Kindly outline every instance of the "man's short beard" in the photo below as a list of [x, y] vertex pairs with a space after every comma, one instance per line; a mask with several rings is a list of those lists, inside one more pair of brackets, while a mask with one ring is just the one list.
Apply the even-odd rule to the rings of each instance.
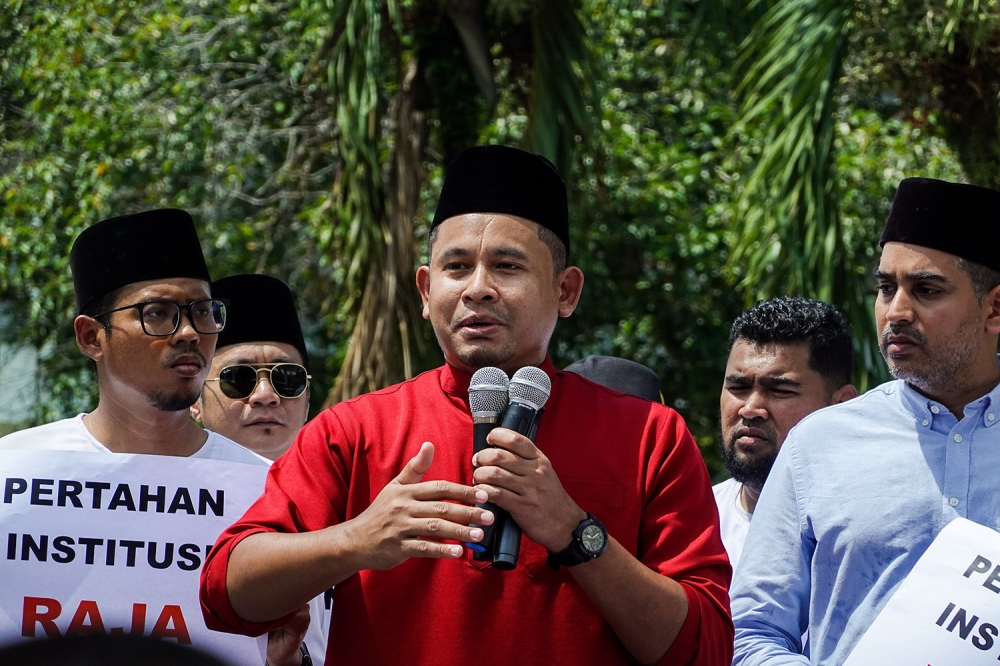
[[909, 368], [902, 364], [897, 364], [895, 359], [888, 353], [888, 337], [890, 332], [905, 334], [915, 339], [922, 345], [926, 345], [926, 338], [913, 327], [899, 326], [887, 328], [882, 334], [879, 347], [892, 377], [906, 382], [915, 388], [927, 394], [936, 395], [959, 391], [965, 386], [968, 374], [963, 371], [970, 366], [976, 355], [975, 342], [968, 336], [956, 335], [938, 346], [932, 357], [925, 362]]
[[201, 390], [190, 393], [180, 393], [168, 394], [160, 392], [152, 392], [147, 395], [147, 399], [152, 406], [161, 411], [168, 412], [176, 412], [186, 410], [191, 406], [196, 403], [201, 394]]
[[761, 490], [770, 472], [776, 458], [777, 452], [756, 456], [737, 456], [736, 445], [731, 436], [726, 446], [726, 436], [722, 431], [721, 422], [719, 428], [719, 439], [723, 461], [727, 470], [734, 480], [758, 492]]

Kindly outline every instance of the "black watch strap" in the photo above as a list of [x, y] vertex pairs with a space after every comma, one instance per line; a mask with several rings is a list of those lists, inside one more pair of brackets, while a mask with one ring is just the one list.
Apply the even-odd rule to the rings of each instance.
[[547, 563], [552, 569], [557, 571], [560, 566], [571, 567], [593, 560], [600, 556], [607, 547], [608, 537], [607, 530], [597, 518], [588, 512], [586, 518], [581, 521], [573, 532], [571, 542], [567, 548], [557, 553], [548, 552]]

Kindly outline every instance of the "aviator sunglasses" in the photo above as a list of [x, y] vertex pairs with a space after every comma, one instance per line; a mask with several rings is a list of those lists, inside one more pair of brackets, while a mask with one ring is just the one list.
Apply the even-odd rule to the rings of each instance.
[[233, 399], [244, 399], [250, 396], [256, 388], [261, 372], [267, 372], [269, 381], [276, 394], [283, 398], [297, 398], [305, 392], [311, 378], [305, 367], [294, 363], [280, 363], [267, 367], [255, 367], [251, 365], [239, 365], [227, 366], [220, 371], [218, 378], [210, 378], [205, 381], [218, 381], [220, 389], [224, 395]]

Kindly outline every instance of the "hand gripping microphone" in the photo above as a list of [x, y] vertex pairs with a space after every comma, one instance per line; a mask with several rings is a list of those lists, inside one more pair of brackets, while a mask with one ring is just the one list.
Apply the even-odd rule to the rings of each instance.
[[[538, 368], [529, 366], [519, 369], [514, 375], [509, 384], [509, 405], [503, 417], [501, 427], [512, 430], [534, 441], [542, 411], [551, 391], [551, 381], [545, 372]], [[496, 545], [493, 566], [504, 571], [515, 568], [518, 560], [521, 537], [521, 530], [514, 520], [504, 511], [503, 521], [496, 528]]]
[[[474, 454], [488, 448], [487, 436], [491, 430], [499, 425], [502, 416], [508, 405], [508, 391], [509, 379], [503, 370], [493, 367], [484, 367], [476, 371], [472, 376], [469, 389], [469, 402], [473, 420], [473, 448]], [[485, 536], [480, 543], [466, 543], [467, 547], [474, 552], [474, 558], [492, 561], [492, 549], [495, 522], [491, 526], [483, 526]], [[497, 514], [498, 508], [489, 502], [478, 506]]]

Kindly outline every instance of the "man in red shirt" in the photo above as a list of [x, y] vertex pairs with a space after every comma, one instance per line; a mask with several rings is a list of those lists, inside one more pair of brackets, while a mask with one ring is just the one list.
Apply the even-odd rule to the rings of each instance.
[[[416, 274], [425, 317], [431, 321], [447, 363], [399, 385], [341, 403], [319, 415], [303, 429], [292, 449], [272, 466], [264, 495], [219, 539], [202, 572], [202, 600], [207, 622], [214, 628], [249, 633], [268, 631], [314, 595], [336, 583], [328, 662], [349, 664], [570, 663], [603, 665], [633, 663], [730, 664], [733, 632], [728, 606], [729, 567], [719, 535], [718, 518], [708, 476], [698, 450], [681, 418], [667, 407], [616, 392], [554, 368], [546, 349], [558, 318], [572, 315], [583, 288], [583, 272], [567, 263], [569, 244], [565, 185], [545, 159], [511, 148], [488, 146], [466, 150], [450, 165], [429, 240], [430, 262]], [[493, 365], [508, 373], [535, 364], [548, 374], [553, 386], [535, 441], [500, 427], [490, 434], [491, 448], [473, 456], [468, 387], [474, 370]], [[517, 568], [506, 572], [473, 559], [460, 543], [480, 541], [493, 515], [474, 505], [488, 500], [507, 511], [524, 532]]]

